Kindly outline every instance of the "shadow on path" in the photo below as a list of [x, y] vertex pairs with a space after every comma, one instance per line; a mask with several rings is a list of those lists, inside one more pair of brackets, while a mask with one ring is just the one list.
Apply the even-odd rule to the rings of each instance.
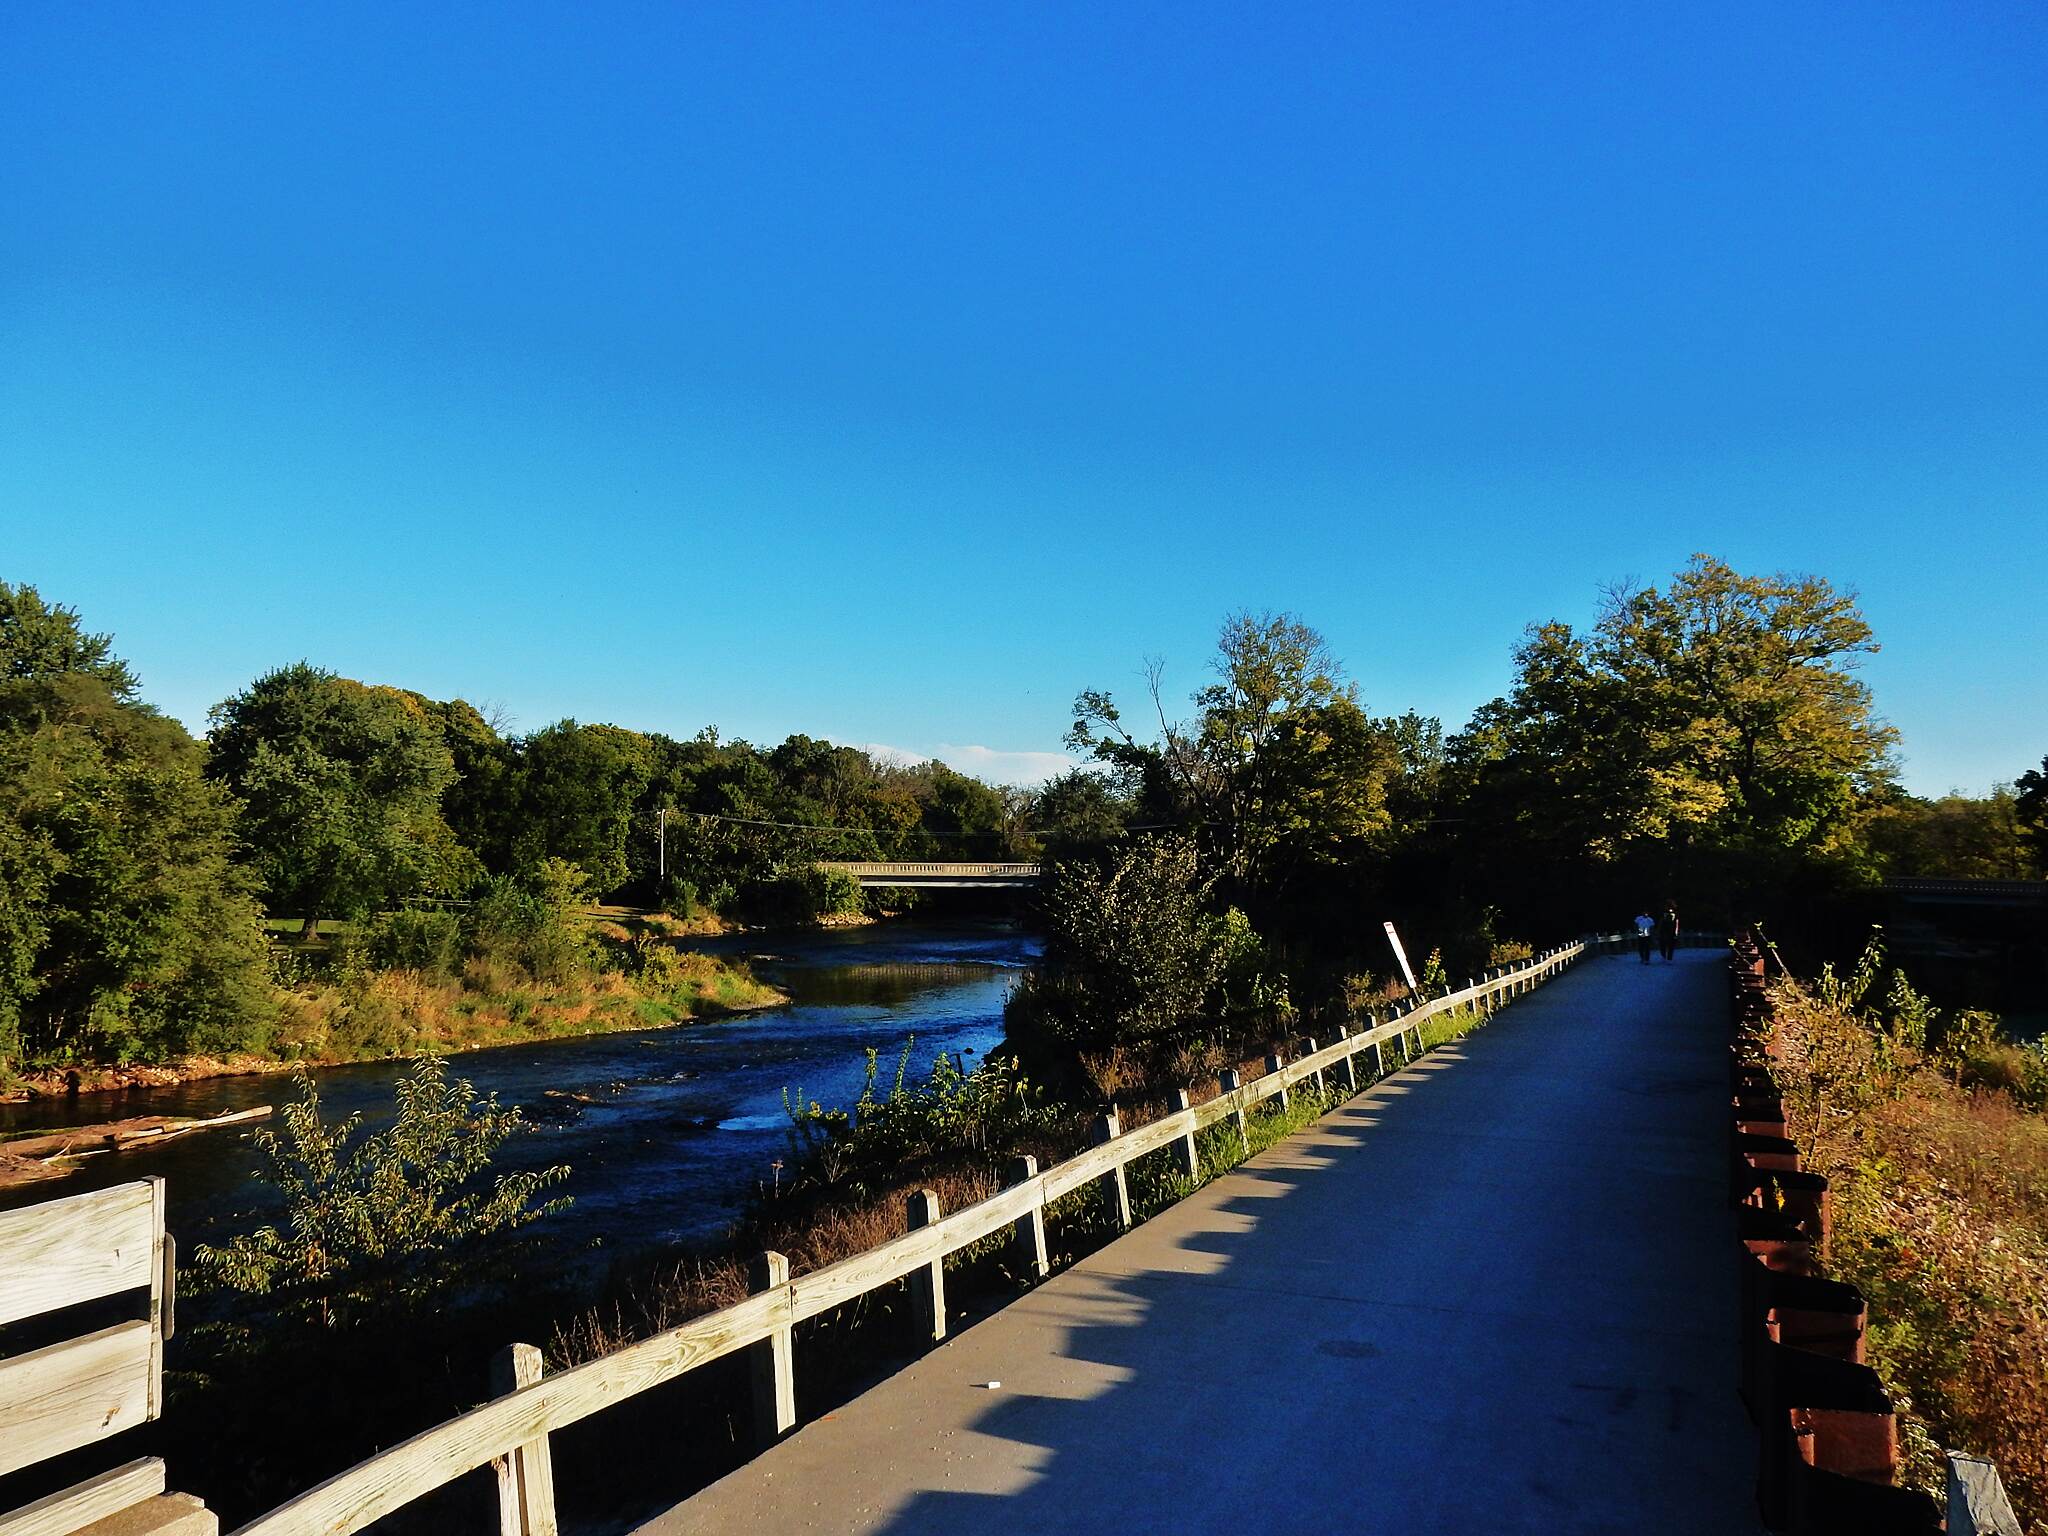
[[1721, 1173], [1725, 972], [1718, 951], [1644, 968], [1632, 958], [1590, 959], [1460, 1044], [1442, 1048], [1161, 1215], [643, 1528], [664, 1534], [748, 1530], [887, 1533], [1364, 1531], [1753, 1532], [1754, 1439], [1735, 1395], [1734, 1276]]

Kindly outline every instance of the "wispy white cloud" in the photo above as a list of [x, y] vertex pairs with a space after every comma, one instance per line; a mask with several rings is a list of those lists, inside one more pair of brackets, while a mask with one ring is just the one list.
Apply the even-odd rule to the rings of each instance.
[[1035, 787], [1081, 764], [1078, 760], [1059, 752], [997, 749], [982, 745], [937, 744], [928, 754], [881, 743], [864, 743], [859, 747], [877, 760], [905, 767], [936, 760], [964, 774], [997, 784]]

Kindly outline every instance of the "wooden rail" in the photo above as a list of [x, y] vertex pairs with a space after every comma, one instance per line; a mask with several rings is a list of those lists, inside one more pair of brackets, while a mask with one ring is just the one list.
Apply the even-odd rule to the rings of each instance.
[[1358, 1085], [1357, 1057], [1370, 1051], [1376, 1077], [1384, 1071], [1386, 1047], [1398, 1046], [1404, 1064], [1421, 1053], [1424, 1020], [1473, 1006], [1489, 1011], [1549, 980], [1601, 941], [1589, 939], [1551, 950], [1517, 966], [1499, 968], [1438, 999], [1401, 1005], [1387, 1021], [1311, 1048], [1292, 1062], [1269, 1057], [1269, 1071], [1247, 1083], [1228, 1071], [1217, 1096], [1195, 1107], [1186, 1103], [1158, 1120], [1124, 1133], [1113, 1114], [1100, 1117], [1095, 1146], [1042, 1172], [1031, 1157], [1015, 1160], [1010, 1186], [976, 1204], [942, 1216], [928, 1190], [913, 1197], [912, 1231], [861, 1254], [793, 1279], [781, 1254], [765, 1254], [754, 1264], [754, 1296], [554, 1375], [539, 1375], [531, 1346], [511, 1345], [501, 1358], [499, 1380], [517, 1383], [503, 1395], [379, 1453], [240, 1528], [235, 1536], [338, 1536], [354, 1532], [472, 1471], [496, 1463], [503, 1536], [552, 1536], [556, 1529], [546, 1437], [601, 1410], [721, 1358], [752, 1351], [756, 1423], [766, 1441], [794, 1430], [793, 1326], [905, 1279], [913, 1280], [921, 1327], [933, 1340], [945, 1337], [944, 1259], [964, 1247], [1008, 1231], [1033, 1274], [1045, 1274], [1044, 1221], [1048, 1205], [1094, 1181], [1102, 1181], [1121, 1224], [1131, 1224], [1123, 1170], [1136, 1159], [1174, 1147], [1184, 1169], [1194, 1172], [1194, 1134], [1227, 1119], [1242, 1129], [1247, 1112], [1329, 1072]]
[[[160, 1416], [163, 1342], [171, 1330], [169, 1281], [175, 1257], [164, 1227], [164, 1180], [151, 1178], [0, 1213], [0, 1326], [133, 1292], [145, 1315], [0, 1360], [0, 1476], [96, 1443]], [[60, 1536], [147, 1502], [165, 1489], [164, 1464], [145, 1457], [0, 1515], [0, 1536]]]

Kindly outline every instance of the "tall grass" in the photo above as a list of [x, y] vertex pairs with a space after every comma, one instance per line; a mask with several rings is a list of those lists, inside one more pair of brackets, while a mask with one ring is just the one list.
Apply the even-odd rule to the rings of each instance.
[[1994, 1086], [1984, 1064], [2005, 1061], [2012, 1048], [1973, 1041], [1967, 1057], [1943, 1049], [1942, 1020], [1926, 1030], [1926, 1006], [1895, 973], [1891, 990], [1827, 975], [1810, 990], [1787, 979], [1774, 987], [1780, 1084], [1790, 1125], [1812, 1168], [1831, 1179], [1834, 1217], [1829, 1271], [1861, 1287], [1869, 1299], [1868, 1355], [1900, 1405], [1908, 1477], [1933, 1492], [1941, 1488], [1941, 1446], [1995, 1459], [2023, 1519], [2048, 1533], [2048, 1119], [2005, 1088]]

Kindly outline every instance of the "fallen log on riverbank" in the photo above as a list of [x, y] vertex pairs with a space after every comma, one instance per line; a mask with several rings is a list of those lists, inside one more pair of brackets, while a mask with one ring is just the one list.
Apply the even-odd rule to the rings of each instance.
[[194, 1133], [260, 1121], [273, 1115], [273, 1106], [261, 1105], [245, 1110], [224, 1112], [210, 1117], [143, 1116], [21, 1136], [0, 1142], [0, 1188], [64, 1176], [87, 1157], [153, 1148]]

